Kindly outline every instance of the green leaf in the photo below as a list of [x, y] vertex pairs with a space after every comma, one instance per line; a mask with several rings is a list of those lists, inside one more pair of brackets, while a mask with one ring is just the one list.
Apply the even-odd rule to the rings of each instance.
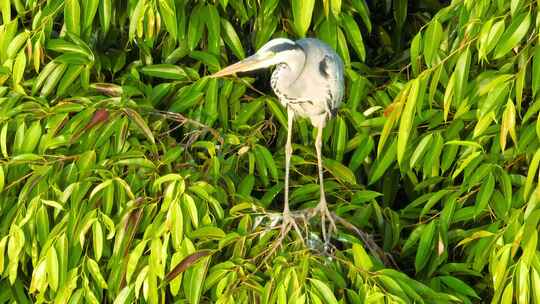
[[375, 191], [367, 190], [362, 190], [357, 192], [352, 196], [351, 203], [355, 204], [359, 204], [371, 201], [376, 198], [383, 195], [384, 194]]
[[400, 122], [398, 137], [397, 142], [397, 160], [399, 164], [401, 164], [403, 156], [407, 147], [407, 143], [411, 130], [413, 123], [416, 106], [418, 100], [420, 85], [420, 79], [416, 78], [418, 79], [413, 80], [405, 105], [404, 109], [401, 115]]
[[390, 146], [383, 154], [382, 158], [379, 158], [374, 166], [370, 176], [369, 184], [372, 184], [379, 180], [396, 159], [396, 153], [397, 141], [394, 141]]
[[129, 40], [132, 41], [134, 40], [137, 29], [139, 23], [141, 23], [143, 18], [144, 18], [144, 13], [146, 9], [146, 1], [138, 1], [132, 13], [131, 12], [129, 27]]
[[[2, 165], [0, 165], [0, 194], [3, 190], [5, 185], [5, 173]], [[3, 266], [3, 264], [0, 264], [0, 270]], [[0, 271], [0, 275], [2, 272], [3, 271]]]
[[111, 25], [112, 13], [112, 0], [100, 0], [99, 9], [99, 16], [100, 20], [101, 30], [104, 36], [106, 36], [109, 31], [110, 25]]
[[454, 92], [455, 104], [459, 105], [463, 99], [463, 95], [466, 89], [471, 61], [471, 53], [469, 48], [466, 48], [464, 52], [460, 56], [456, 64], [455, 71], [455, 87]]
[[417, 273], [423, 269], [427, 265], [429, 258], [432, 254], [433, 244], [435, 233], [437, 229], [436, 220], [432, 220], [427, 225], [422, 231], [415, 259], [415, 269]]
[[87, 268], [90, 273], [90, 274], [100, 288], [107, 289], [108, 287], [107, 283], [101, 273], [99, 266], [96, 261], [88, 257], [86, 261]]
[[192, 11], [189, 19], [188, 30], [187, 38], [188, 38], [187, 42], [189, 50], [193, 51], [199, 43], [203, 33], [204, 23], [202, 12], [202, 8], [203, 8], [200, 2]]
[[[64, 4], [64, 20], [67, 30], [76, 35], [80, 37], [80, 30], [81, 18], [79, 0], [66, 0]], [[93, 0], [88, 0], [91, 1]]]
[[512, 22], [501, 37], [501, 43], [498, 44], [495, 50], [494, 58], [497, 59], [502, 57], [508, 53], [511, 50], [516, 47], [525, 36], [530, 26], [531, 17], [529, 12], [524, 12], [512, 18]]
[[[90, 34], [88, 32], [92, 25], [99, 5], [100, 0], [83, 0], [85, 1], [81, 1], [83, 8], [82, 10], [84, 14], [83, 16], [82, 23], [82, 31], [84, 31], [86, 35]], [[79, 22], [80, 24], [80, 20], [78, 20]]]
[[48, 251], [46, 258], [46, 268], [48, 284], [53, 291], [55, 291], [58, 289], [59, 279], [59, 262], [56, 250], [55, 250], [54, 246], [51, 246]]
[[292, 11], [294, 24], [296, 32], [299, 37], [305, 37], [306, 33], [309, 28], [313, 14], [314, 4], [315, 6], [315, 0], [292, 0]]
[[153, 64], [155, 65], [150, 65], [142, 67], [141, 70], [142, 73], [150, 76], [155, 77], [166, 79], [175, 80], [185, 80], [189, 79], [187, 73], [180, 67], [174, 65], [168, 64]]
[[371, 32], [372, 28], [372, 24], [370, 19], [369, 16], [370, 13], [367, 5], [365, 1], [366, 0], [352, 0], [352, 4], [359, 14], [363, 22], [367, 28], [368, 32]]
[[540, 164], [540, 149], [538, 149], [535, 153], [530, 163], [529, 164], [528, 171], [524, 187], [523, 196], [524, 201], [528, 200], [528, 197], [533, 185], [533, 181], [538, 171], [538, 168]]
[[341, 16], [342, 25], [348, 38], [352, 45], [355, 51], [362, 61], [365, 61], [366, 57], [366, 53], [363, 41], [362, 35], [355, 20], [350, 15], [344, 14]]
[[487, 207], [495, 187], [495, 180], [491, 172], [488, 176], [487, 181], [486, 181], [481, 185], [480, 190], [478, 194], [477, 199], [475, 206], [475, 214], [479, 215], [482, 211], [485, 211], [486, 207]]
[[28, 39], [30, 35], [29, 32], [25, 31], [20, 33], [16, 36], [11, 41], [7, 47], [6, 53], [7, 57], [11, 59], [15, 57], [19, 52]]
[[183, 281], [184, 291], [188, 299], [190, 304], [196, 304], [200, 303], [201, 294], [205, 279], [208, 267], [209, 262], [212, 257], [206, 256], [201, 258], [190, 268], [186, 271], [185, 276], [185, 280]]
[[70, 65], [62, 78], [59, 82], [57, 90], [57, 95], [61, 96], [65, 94], [70, 86], [75, 82], [80, 75], [83, 69], [83, 65]]
[[136, 268], [145, 248], [146, 248], [147, 241], [143, 240], [130, 252], [128, 258], [128, 262], [126, 266], [126, 282], [130, 282]]
[[342, 182], [354, 185], [355, 183], [356, 185], [356, 178], [353, 172], [348, 168], [339, 162], [335, 160], [327, 158], [328, 159], [324, 159], [324, 167], [326, 167], [334, 176], [335, 177]]
[[431, 66], [433, 62], [437, 55], [437, 51], [443, 38], [443, 29], [441, 23], [437, 20], [439, 19], [435, 19], [430, 22], [428, 26], [425, 34], [424, 45], [424, 57], [427, 65]]
[[321, 295], [321, 296], [325, 303], [330, 304], [338, 304], [338, 302], [334, 295], [334, 294], [328, 285], [327, 285], [323, 282], [317, 279], [311, 277], [310, 281], [316, 292]]
[[479, 299], [481, 299], [474, 290], [473, 288], [472, 288], [464, 282], [457, 278], [453, 276], [442, 276], [440, 277], [439, 277], [442, 282], [449, 287], [454, 290], [465, 295], [473, 297]]
[[27, 60], [24, 51], [20, 51], [15, 60], [15, 62], [13, 66], [13, 72], [12, 81], [14, 86], [18, 85], [23, 79], [24, 74]]
[[176, 10], [176, 3], [172, 0], [158, 0], [159, 5], [159, 9], [160, 15], [164, 23], [167, 30], [175, 42], [178, 37], [178, 28]]
[[235, 56], [239, 59], [245, 59], [245, 52], [240, 39], [234, 28], [228, 20], [224, 18], [221, 19], [221, 24], [223, 31], [223, 39], [228, 47], [229, 47]]
[[155, 139], [152, 132], [144, 120], [140, 115], [139, 113], [129, 108], [125, 108], [124, 110], [140, 129], [152, 144], [155, 144]]

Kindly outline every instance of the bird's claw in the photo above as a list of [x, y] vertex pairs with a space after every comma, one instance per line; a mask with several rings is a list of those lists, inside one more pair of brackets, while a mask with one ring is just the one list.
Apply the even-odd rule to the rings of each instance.
[[[319, 203], [313, 210], [313, 215], [320, 212], [321, 218], [321, 226], [323, 238], [325, 245], [328, 245], [330, 241], [330, 238], [333, 232], [337, 231], [334, 219], [326, 203], [325, 199], [321, 199]], [[327, 218], [329, 223], [328, 227], [328, 231], [325, 223]]]
[[297, 222], [293, 215], [290, 211], [284, 211], [282, 217], [281, 230], [280, 232], [279, 243], [281, 243], [291, 229], [294, 229], [303, 244], [305, 244], [300, 227], [299, 227]]

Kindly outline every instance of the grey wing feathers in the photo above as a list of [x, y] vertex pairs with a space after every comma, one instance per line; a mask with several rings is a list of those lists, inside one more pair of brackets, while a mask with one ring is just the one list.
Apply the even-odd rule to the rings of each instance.
[[324, 67], [325, 75], [322, 75], [328, 80], [329, 100], [329, 107], [332, 115], [335, 115], [335, 113], [341, 104], [344, 92], [343, 68], [343, 64], [341, 58], [336, 54], [327, 54], [321, 62], [320, 67]]
[[327, 97], [325, 101], [328, 103], [328, 110], [330, 110], [331, 114], [334, 114], [341, 104], [344, 93], [344, 80], [343, 71], [344, 73], [343, 61], [335, 51], [329, 46], [318, 39], [308, 38], [297, 40], [297, 44], [302, 47], [309, 57], [307, 65], [311, 64], [316, 66], [316, 69], [310, 71], [313, 73], [317, 73], [319, 76], [327, 86]]

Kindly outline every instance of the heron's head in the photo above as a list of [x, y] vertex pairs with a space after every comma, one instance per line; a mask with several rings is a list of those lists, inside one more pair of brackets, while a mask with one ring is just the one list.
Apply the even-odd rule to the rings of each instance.
[[218, 77], [230, 75], [235, 73], [252, 71], [276, 65], [285, 62], [300, 53], [303, 53], [302, 48], [292, 40], [284, 38], [277, 38], [268, 42], [264, 45], [253, 55], [243, 60], [224, 68], [211, 76], [212, 77]]

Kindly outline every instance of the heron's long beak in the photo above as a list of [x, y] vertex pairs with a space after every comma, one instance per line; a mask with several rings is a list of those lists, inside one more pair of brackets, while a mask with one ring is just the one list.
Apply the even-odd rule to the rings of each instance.
[[233, 74], [240, 72], [245, 72], [259, 69], [267, 66], [267, 61], [272, 58], [267, 56], [263, 57], [256, 54], [243, 60], [231, 65], [226, 67], [219, 71], [211, 75], [212, 78], [225, 76]]

